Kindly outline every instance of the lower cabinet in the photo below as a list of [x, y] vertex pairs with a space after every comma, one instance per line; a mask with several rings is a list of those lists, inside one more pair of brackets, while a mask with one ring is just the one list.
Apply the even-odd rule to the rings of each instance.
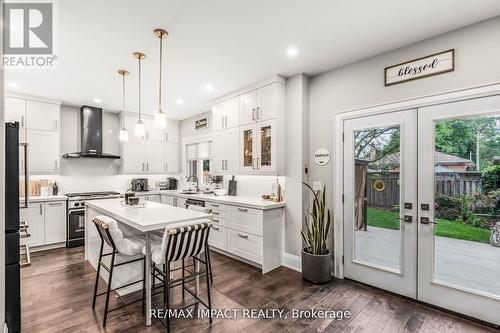
[[158, 194], [155, 194], [151, 195], [146, 195], [144, 198], [145, 200], [154, 202], [161, 203], [161, 196]]
[[20, 209], [20, 220], [28, 225], [28, 231], [30, 237], [21, 239], [21, 244], [27, 244], [31, 247], [61, 243], [66, 241], [66, 201], [56, 201], [50, 202], [30, 203], [28, 208]]
[[241, 257], [257, 263], [262, 263], [262, 237], [232, 229], [230, 229], [228, 239], [228, 251], [232, 253]]
[[160, 202], [163, 204], [172, 205], [172, 206], [174, 205], [173, 202], [174, 197], [165, 195], [161, 195], [160, 198], [161, 196]]
[[209, 234], [209, 238], [208, 243], [212, 246], [227, 251], [227, 236], [228, 232], [227, 228], [214, 223], [212, 226]]

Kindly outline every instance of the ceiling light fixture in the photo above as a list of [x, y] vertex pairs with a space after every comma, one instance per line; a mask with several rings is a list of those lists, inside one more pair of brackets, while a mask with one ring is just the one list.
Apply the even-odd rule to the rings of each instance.
[[292, 46], [293, 47], [289, 47], [286, 52], [289, 57], [296, 57], [298, 55], [299, 51], [297, 48]]
[[134, 131], [135, 136], [140, 137], [144, 137], [145, 135], [145, 127], [143, 121], [142, 123], [141, 114], [141, 62], [145, 57], [144, 53], [138, 52], [134, 52], [133, 55], [138, 61], [138, 110], [139, 118], [137, 123], [135, 124]]
[[125, 126], [124, 116], [125, 108], [125, 77], [130, 74], [127, 70], [121, 69], [117, 71], [122, 77], [122, 116], [123, 126], [121, 130], [119, 132], [119, 140], [120, 142], [124, 142], [128, 141], [129, 137], [129, 135], [128, 131]]
[[206, 84], [205, 86], [205, 90], [210, 92], [214, 90], [213, 86], [209, 84]]
[[175, 103], [178, 105], [180, 105], [184, 104], [184, 101], [181, 99], [176, 99]]
[[154, 123], [155, 128], [163, 129], [166, 128], [166, 115], [162, 109], [162, 77], [163, 55], [163, 41], [164, 37], [168, 37], [168, 32], [162, 29], [155, 29], [154, 34], [159, 38], [160, 42], [160, 53], [159, 60], [160, 58], [159, 65], [160, 66], [159, 73], [159, 89], [158, 108], [155, 114]]

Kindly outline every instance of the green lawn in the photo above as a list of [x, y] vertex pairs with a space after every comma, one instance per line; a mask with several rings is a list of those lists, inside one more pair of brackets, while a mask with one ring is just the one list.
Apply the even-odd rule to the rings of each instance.
[[[435, 227], [435, 232], [436, 236], [441, 236], [451, 238], [460, 239], [485, 243], [489, 243], [490, 232], [487, 230], [467, 225], [459, 221], [453, 221], [442, 219], [437, 219], [438, 224]], [[399, 230], [399, 219], [398, 221], [399, 212], [393, 212], [388, 210], [372, 208], [368, 208], [368, 225], [371, 226], [396, 230]]]

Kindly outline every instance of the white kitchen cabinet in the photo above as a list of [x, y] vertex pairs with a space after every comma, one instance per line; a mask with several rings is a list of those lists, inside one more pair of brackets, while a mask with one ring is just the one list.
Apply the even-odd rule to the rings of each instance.
[[174, 206], [181, 208], [186, 208], [186, 199], [184, 198], [179, 197], [175, 197], [174, 200]]
[[66, 201], [60, 201], [58, 202], [46, 202], [45, 205], [45, 245], [64, 242], [66, 241]]
[[263, 247], [262, 242], [262, 237], [243, 232], [236, 230], [229, 229], [228, 234], [228, 251], [231, 253], [248, 260], [258, 263], [262, 262]]
[[150, 201], [158, 203], [161, 203], [161, 196], [158, 194], [155, 194], [151, 195], [147, 195], [143, 198], [145, 199], [143, 200]]
[[240, 100], [239, 96], [224, 101], [214, 105], [212, 109], [213, 113], [212, 115], [213, 119], [213, 130], [215, 131], [235, 127], [239, 125], [239, 116]]
[[28, 232], [30, 235], [30, 237], [21, 239], [21, 244], [27, 244], [31, 247], [44, 245], [45, 241], [44, 211], [44, 203], [30, 203], [28, 208], [20, 209], [20, 222], [24, 221], [28, 226]]
[[144, 143], [139, 141], [130, 141], [122, 143], [122, 172], [127, 173], [145, 173], [144, 150]]
[[145, 163], [145, 171], [149, 173], [159, 173], [164, 172], [164, 143], [148, 142], [144, 145]]
[[257, 98], [257, 89], [252, 91], [244, 94], [240, 96], [240, 125], [244, 125], [254, 123], [256, 120]]
[[165, 142], [165, 129], [158, 129], [154, 127], [154, 120], [149, 118], [144, 118], [143, 121], [145, 126], [146, 138], [145, 136], [146, 141], [159, 142]]
[[173, 206], [174, 204], [173, 200], [174, 198], [174, 197], [162, 194], [160, 200], [161, 203]]
[[60, 161], [60, 152], [59, 132], [31, 129], [27, 129], [28, 157], [28, 172], [31, 174], [55, 174], [59, 173]]
[[240, 170], [252, 173], [269, 172], [273, 172], [277, 170], [277, 148], [280, 137], [275, 119], [272, 120], [264, 121], [240, 127], [240, 141], [239, 145], [240, 165]]
[[167, 124], [165, 136], [166, 142], [173, 143], [178, 143], [180, 142], [179, 137], [179, 122], [174, 120], [167, 120]]
[[19, 142], [26, 142], [25, 132], [26, 108], [26, 100], [17, 98], [7, 97], [6, 96], [5, 101], [4, 122], [18, 122], [20, 130], [19, 131]]
[[210, 246], [213, 246], [219, 249], [228, 251], [227, 250], [227, 241], [228, 229], [214, 223], [211, 228], [210, 230], [208, 242]]
[[179, 144], [177, 143], [170, 143], [168, 142], [164, 144], [164, 155], [163, 153], [164, 161], [164, 168], [162, 171], [169, 173], [178, 173], [179, 171]]
[[239, 128], [231, 128], [220, 131], [214, 132], [212, 144], [212, 166], [214, 171], [218, 173], [231, 174], [238, 172], [239, 168]]
[[56, 104], [35, 101], [28, 100], [26, 103], [26, 129], [33, 129], [51, 131], [59, 131], [60, 105]]

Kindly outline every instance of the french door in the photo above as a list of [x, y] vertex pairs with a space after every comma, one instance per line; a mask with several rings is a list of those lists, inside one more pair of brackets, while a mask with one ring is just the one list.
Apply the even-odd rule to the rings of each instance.
[[483, 170], [494, 163], [494, 156], [500, 155], [500, 95], [408, 110], [344, 120], [343, 174], [344, 210], [344, 276], [349, 278], [492, 323], [500, 325], [500, 248], [489, 244], [490, 228], [500, 221], [493, 201], [498, 200], [498, 188], [485, 178]]

